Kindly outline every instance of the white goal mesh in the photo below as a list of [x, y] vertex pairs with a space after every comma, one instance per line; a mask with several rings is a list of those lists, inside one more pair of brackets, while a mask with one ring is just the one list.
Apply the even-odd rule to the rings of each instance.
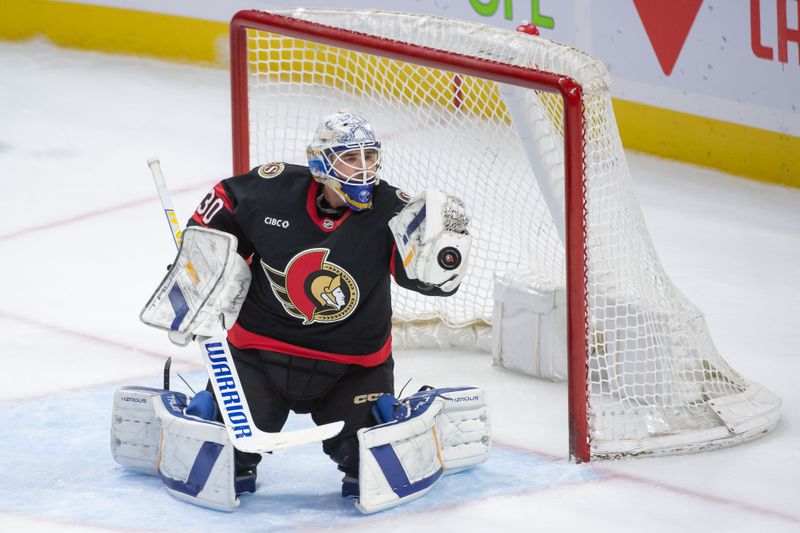
[[[471, 23], [417, 15], [384, 12], [300, 9], [278, 15], [338, 29], [325, 35], [325, 45], [296, 31], [248, 29], [244, 32], [247, 82], [233, 97], [247, 100], [246, 167], [277, 160], [306, 165], [305, 148], [321, 117], [345, 107], [370, 119], [384, 146], [384, 179], [411, 194], [432, 187], [463, 198], [472, 221], [473, 247], [465, 280], [456, 297], [426, 298], [395, 287], [393, 295], [395, 318], [402, 321], [438, 320], [455, 327], [491, 323], [494, 275], [532, 272], [558, 286], [567, 285], [565, 243], [565, 164], [564, 101], [560, 95], [454, 72], [448, 66], [448, 53], [559, 75], [573, 80], [581, 87], [583, 112], [581, 204], [569, 207], [582, 213], [586, 234], [578, 233], [584, 257], [585, 318], [573, 346], [580, 346], [587, 383], [570, 391], [585, 401], [589, 453], [594, 457], [689, 451], [740, 441], [771, 429], [777, 421], [779, 400], [763, 389], [742, 379], [718, 354], [705, 327], [703, 316], [673, 285], [664, 272], [648, 234], [633, 189], [613, 114], [605, 69], [597, 60], [575, 49], [536, 37]], [[392, 58], [396, 43], [411, 43], [435, 52], [439, 67]], [[358, 51], [358, 33], [385, 38], [386, 51]], [[233, 55], [234, 66], [243, 59]]]

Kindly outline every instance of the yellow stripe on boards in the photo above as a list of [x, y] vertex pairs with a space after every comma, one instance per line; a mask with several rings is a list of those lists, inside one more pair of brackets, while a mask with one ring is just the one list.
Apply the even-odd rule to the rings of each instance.
[[0, 1], [0, 39], [20, 40], [43, 36], [57, 45], [105, 52], [152, 56], [170, 60], [203, 64], [228, 65], [228, 24], [161, 14], [106, 7], [45, 0]]
[[714, 168], [733, 174], [747, 177], [760, 181], [795, 187], [800, 187], [800, 138], [774, 132], [664, 109], [627, 101], [615, 99], [613, 105], [618, 125], [624, 146], [665, 157]]

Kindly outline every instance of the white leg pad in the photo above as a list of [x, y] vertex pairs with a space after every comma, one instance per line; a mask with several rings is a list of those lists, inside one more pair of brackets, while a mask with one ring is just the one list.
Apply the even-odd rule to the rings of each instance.
[[491, 430], [485, 392], [479, 388], [444, 388], [435, 390], [443, 402], [442, 412], [438, 420], [438, 425], [442, 451], [441, 451], [446, 473], [452, 473], [481, 463], [488, 459], [491, 445]]
[[413, 500], [427, 493], [443, 473], [444, 467], [440, 453], [436, 424], [443, 402], [433, 397], [425, 410], [412, 418], [391, 422], [370, 428], [361, 429], [358, 433], [360, 455], [359, 474], [359, 498], [355, 505], [361, 513], [374, 513]]
[[410, 501], [427, 493], [442, 474], [456, 472], [476, 465], [488, 459], [491, 445], [491, 433], [485, 391], [475, 387], [437, 388], [426, 388], [399, 402], [391, 397], [394, 402], [389, 413], [380, 408], [379, 418], [395, 420], [370, 428], [361, 429], [358, 433], [360, 457], [359, 472], [359, 498], [355, 505], [362, 513], [373, 513]]
[[126, 386], [117, 390], [115, 394], [112, 412], [111, 437], [111, 450], [114, 460], [123, 466], [141, 472], [153, 475], [158, 475], [158, 459], [160, 440], [160, 425], [156, 417], [150, 402], [150, 397], [160, 397], [164, 390], [145, 387], [131, 386]]
[[185, 396], [179, 393], [166, 392], [150, 399], [156, 416], [160, 422], [162, 430], [159, 467], [158, 471], [167, 490], [175, 497], [200, 506], [225, 511], [232, 511], [240, 504], [236, 494], [234, 451], [224, 424], [184, 414]]

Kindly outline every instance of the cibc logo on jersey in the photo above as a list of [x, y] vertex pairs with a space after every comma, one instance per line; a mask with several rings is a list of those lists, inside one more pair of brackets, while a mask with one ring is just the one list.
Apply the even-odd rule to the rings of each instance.
[[263, 222], [268, 225], [282, 228], [286, 229], [290, 226], [290, 222], [288, 220], [273, 218], [275, 217], [266, 216]]
[[302, 319], [305, 326], [317, 322], [334, 322], [343, 320], [349, 316], [357, 306], [359, 298], [359, 291], [354, 279], [346, 270], [327, 260], [330, 250], [323, 248], [314, 248], [299, 253], [292, 258], [283, 272], [268, 265], [261, 259], [261, 265], [271, 285], [272, 291], [289, 315]]

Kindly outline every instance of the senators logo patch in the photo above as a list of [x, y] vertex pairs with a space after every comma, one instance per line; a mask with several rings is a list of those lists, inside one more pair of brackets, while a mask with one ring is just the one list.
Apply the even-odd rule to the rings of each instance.
[[284, 163], [276, 163], [274, 162], [265, 164], [259, 167], [258, 172], [259, 176], [268, 179], [273, 178], [279, 175], [284, 171], [285, 167]]
[[329, 253], [328, 249], [316, 248], [301, 252], [290, 260], [284, 272], [274, 269], [261, 260], [261, 265], [270, 283], [274, 294], [289, 315], [302, 319], [304, 325], [320, 322], [333, 322], [343, 320], [353, 312], [359, 301], [359, 291], [352, 276], [342, 268], [326, 260]]

